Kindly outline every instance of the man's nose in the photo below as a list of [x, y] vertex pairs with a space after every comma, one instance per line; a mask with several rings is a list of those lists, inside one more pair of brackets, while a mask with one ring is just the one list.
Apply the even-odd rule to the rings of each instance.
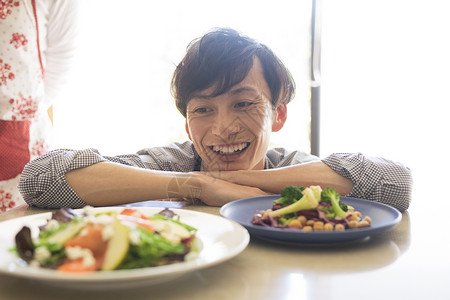
[[237, 117], [231, 113], [227, 112], [219, 112], [217, 114], [212, 127], [212, 132], [214, 135], [221, 136], [225, 136], [236, 133], [240, 131], [240, 127], [239, 123], [240, 123]]

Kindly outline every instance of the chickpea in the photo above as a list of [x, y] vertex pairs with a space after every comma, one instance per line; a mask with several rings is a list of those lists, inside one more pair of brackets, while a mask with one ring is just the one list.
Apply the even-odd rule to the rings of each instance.
[[345, 230], [345, 226], [342, 224], [336, 224], [334, 229], [336, 230], [334, 231], [343, 231]]
[[313, 220], [307, 220], [306, 225], [313, 227], [311, 226], [313, 226], [315, 221]]
[[313, 228], [310, 226], [304, 226], [303, 229], [303, 231], [308, 232], [312, 231]]
[[305, 226], [307, 222], [307, 220], [305, 216], [300, 216], [297, 218], [302, 225]]
[[334, 229], [334, 227], [332, 223], [326, 223], [324, 226], [324, 230], [327, 231], [333, 231]]
[[365, 216], [363, 220], [361, 221], [366, 221], [370, 226], [372, 223], [372, 221], [370, 217], [369, 216]]
[[347, 218], [349, 219], [347, 220], [352, 221], [358, 221], [358, 218], [356, 214], [354, 213], [349, 213], [347, 214], [351, 216]]
[[355, 220], [353, 220], [348, 223], [348, 227], [351, 229], [357, 228], [358, 226], [358, 222]]
[[324, 226], [324, 223], [321, 221], [317, 221], [315, 222], [314, 222], [313, 226], [313, 230], [316, 231], [322, 231]]
[[291, 220], [293, 221], [289, 222], [288, 226], [292, 228], [296, 228], [301, 229], [303, 226], [299, 220], [298, 219], [294, 219], [296, 220]]
[[357, 227], [359, 228], [368, 227], [370, 226], [369, 222], [362, 220], [364, 221], [362, 221], [359, 223], [358, 223]]

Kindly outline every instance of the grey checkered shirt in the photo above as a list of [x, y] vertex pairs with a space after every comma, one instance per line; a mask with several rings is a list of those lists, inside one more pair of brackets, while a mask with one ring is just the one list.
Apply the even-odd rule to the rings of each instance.
[[[78, 208], [86, 205], [69, 185], [66, 180], [65, 174], [72, 170], [89, 166], [99, 162], [108, 161], [149, 169], [168, 171], [185, 172], [202, 171], [202, 160], [194, 148], [192, 142], [188, 141], [183, 143], [175, 143], [167, 146], [144, 149], [135, 154], [115, 156], [114, 157], [102, 156], [96, 149], [76, 150], [53, 150], [37, 158], [26, 165], [22, 174], [19, 185], [19, 189], [27, 203], [32, 206], [51, 208], [67, 207]], [[352, 180], [354, 187], [352, 192], [347, 196], [377, 201], [394, 207], [404, 212], [409, 206], [411, 198], [412, 179], [410, 170], [402, 165], [382, 158], [368, 158], [361, 154], [335, 153], [321, 160], [326, 164], [337, 173]], [[317, 161], [321, 161], [318, 157], [298, 151], [289, 152], [281, 148], [269, 149], [266, 154], [265, 169], [269, 169]]]

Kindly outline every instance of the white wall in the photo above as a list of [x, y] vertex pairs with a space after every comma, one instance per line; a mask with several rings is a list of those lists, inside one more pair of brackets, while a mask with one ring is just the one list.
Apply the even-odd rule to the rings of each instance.
[[402, 162], [412, 168], [415, 178], [427, 177], [431, 185], [444, 177], [449, 177], [443, 170], [448, 167], [448, 153], [450, 85], [450, 21], [448, 17], [450, 2], [443, 0], [325, 0], [324, 13], [322, 72], [323, 77], [322, 94], [322, 127], [321, 152], [323, 156], [333, 152], [361, 152], [375, 156], [382, 156]]

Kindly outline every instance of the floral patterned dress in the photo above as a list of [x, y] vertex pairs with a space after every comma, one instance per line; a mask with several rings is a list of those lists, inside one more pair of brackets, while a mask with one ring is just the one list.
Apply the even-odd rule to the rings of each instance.
[[0, 213], [25, 202], [17, 190], [20, 174], [25, 164], [35, 157], [44, 153], [48, 148], [46, 140], [52, 124], [47, 112], [49, 105], [43, 105], [44, 91], [44, 69], [40, 49], [39, 34], [36, 9], [36, 4], [34, 0], [0, 0]]

